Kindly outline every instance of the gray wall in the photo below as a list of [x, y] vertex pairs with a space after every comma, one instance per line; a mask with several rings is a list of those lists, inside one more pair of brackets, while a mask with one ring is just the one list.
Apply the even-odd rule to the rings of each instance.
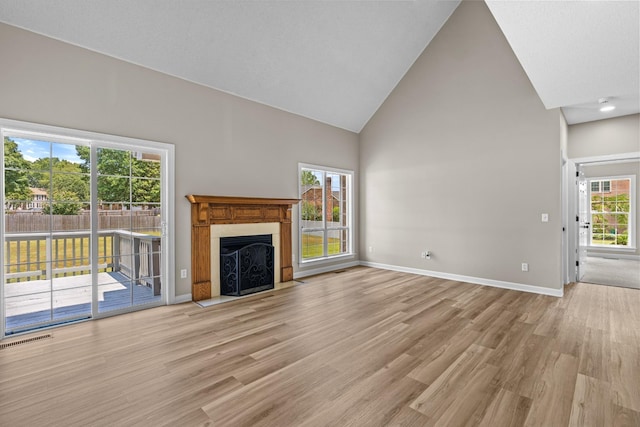
[[[358, 138], [356, 134], [210, 89], [0, 23], [0, 55], [3, 59], [0, 74], [0, 117], [176, 144], [176, 269], [190, 268], [190, 206], [184, 196], [188, 194], [298, 198], [297, 165], [302, 162], [353, 170], [358, 174]], [[176, 295], [190, 294], [190, 279], [176, 278]], [[297, 227], [294, 226], [294, 254], [297, 249]]]
[[574, 125], [569, 125], [568, 142], [568, 148], [569, 158], [576, 158], [593, 157], [614, 154], [640, 152], [640, 114], [632, 115]]
[[[559, 111], [545, 109], [484, 2], [462, 2], [448, 21], [361, 133], [361, 210], [361, 260], [393, 265], [557, 289], [562, 286], [561, 245], [561, 115]], [[420, 259], [422, 249], [434, 252], [431, 260]], [[540, 222], [541, 212], [551, 215], [548, 223]], [[530, 272], [521, 272], [521, 262], [529, 262]]]
[[[638, 206], [640, 199], [640, 185], [638, 185], [638, 179], [640, 176], [640, 161], [610, 164], [600, 164], [586, 165], [582, 166], [585, 177], [589, 178], [602, 177], [608, 177], [624, 175], [636, 175], [635, 195], [636, 204], [635, 221], [635, 243], [637, 247], [640, 242], [640, 232], [638, 228], [640, 225], [640, 216]], [[604, 250], [599, 248], [589, 249], [589, 253], [625, 254], [628, 255], [640, 255], [640, 250], [636, 249], [634, 252], [626, 251], [618, 251], [611, 249]]]

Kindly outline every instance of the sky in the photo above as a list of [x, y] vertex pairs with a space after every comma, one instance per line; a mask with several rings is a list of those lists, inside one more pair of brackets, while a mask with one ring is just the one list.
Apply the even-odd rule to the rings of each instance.
[[43, 158], [56, 157], [62, 160], [66, 160], [73, 163], [84, 163], [77, 155], [75, 145], [70, 144], [54, 143], [43, 141], [19, 138], [9, 138], [12, 140], [18, 145], [18, 149], [22, 154], [24, 159], [32, 162], [38, 159]]
[[[331, 183], [332, 191], [339, 191], [340, 189], [340, 181], [338, 177], [337, 179], [337, 174], [333, 174], [329, 173], [333, 178]], [[310, 169], [306, 169], [304, 170], [309, 170], [318, 180], [321, 184], [324, 180], [323, 173], [323, 171], [318, 171]]]

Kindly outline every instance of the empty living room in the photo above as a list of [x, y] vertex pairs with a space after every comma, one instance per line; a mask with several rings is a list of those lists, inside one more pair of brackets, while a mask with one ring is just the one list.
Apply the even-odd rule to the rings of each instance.
[[640, 426], [640, 36], [640, 1], [507, 1], [503, 0], [287, 1], [68, 0], [56, 2], [0, 0], [0, 131], [3, 141], [0, 314], [0, 426]]

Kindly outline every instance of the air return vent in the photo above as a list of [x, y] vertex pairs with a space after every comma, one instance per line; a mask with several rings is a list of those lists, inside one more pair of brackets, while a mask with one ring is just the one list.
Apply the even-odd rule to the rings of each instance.
[[0, 350], [7, 348], [12, 347], [31, 342], [49, 338], [53, 338], [51, 334], [44, 334], [46, 335], [42, 335], [34, 337], [24, 339], [10, 342], [6, 343], [0, 343]]

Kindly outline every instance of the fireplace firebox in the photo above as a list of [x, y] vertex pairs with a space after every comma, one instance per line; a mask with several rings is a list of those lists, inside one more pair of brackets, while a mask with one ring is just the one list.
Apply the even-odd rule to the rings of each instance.
[[274, 248], [271, 235], [254, 235], [250, 236], [222, 237], [220, 241], [220, 291], [221, 295], [240, 296], [274, 288]]

